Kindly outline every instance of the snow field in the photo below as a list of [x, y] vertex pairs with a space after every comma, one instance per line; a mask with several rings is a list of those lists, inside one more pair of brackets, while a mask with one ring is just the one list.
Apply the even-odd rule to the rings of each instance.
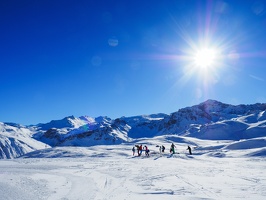
[[[250, 150], [235, 150], [225, 151], [223, 157], [213, 156], [217, 150], [218, 154], [221, 146], [226, 145], [218, 143], [219, 148], [210, 148], [215, 142], [209, 141], [210, 147], [204, 149], [204, 154], [199, 150], [195, 151], [195, 155], [187, 155], [186, 150], [182, 153], [169, 156], [169, 150], [161, 156], [158, 152], [158, 149], [155, 144], [159, 141], [152, 141], [148, 146], [151, 150], [151, 156], [146, 158], [143, 154], [141, 157], [133, 156], [131, 150], [133, 144], [127, 144], [108, 146], [104, 145], [91, 147], [65, 147], [45, 149], [34, 154], [27, 155], [23, 158], [8, 160], [0, 160], [0, 175], [1, 173], [0, 185], [1, 199], [11, 200], [16, 199], [45, 199], [52, 200], [56, 199], [65, 200], [77, 200], [84, 199], [99, 200], [110, 199], [117, 200], [150, 199], [154, 200], [165, 199], [186, 199], [190, 200], [209, 199], [252, 199], [261, 200], [266, 198], [266, 192], [265, 157], [259, 157], [243, 156], [250, 152]], [[187, 146], [182, 144], [176, 144], [179, 152]], [[167, 150], [170, 144], [165, 143]], [[140, 143], [146, 144], [144, 140]]]

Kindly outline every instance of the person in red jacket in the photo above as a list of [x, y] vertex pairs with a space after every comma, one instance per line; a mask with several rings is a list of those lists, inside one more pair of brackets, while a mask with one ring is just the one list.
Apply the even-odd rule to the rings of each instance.
[[142, 145], [142, 143], [139, 148], [139, 156], [141, 156], [143, 148]]

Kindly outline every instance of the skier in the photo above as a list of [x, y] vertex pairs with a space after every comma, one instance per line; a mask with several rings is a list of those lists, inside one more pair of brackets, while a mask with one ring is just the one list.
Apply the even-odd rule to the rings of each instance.
[[162, 144], [162, 153], [164, 153], [165, 148]]
[[147, 146], [145, 144], [144, 148], [145, 146], [145, 155], [148, 156], [149, 156], [149, 150]]
[[187, 149], [188, 151], [189, 149], [189, 154], [192, 155], [191, 147], [189, 145]]
[[159, 146], [159, 151], [160, 155], [162, 151], [162, 147], [160, 146]]
[[172, 142], [170, 149], [170, 153], [175, 154], [175, 147], [176, 147]]
[[132, 151], [133, 153], [133, 157], [135, 153], [135, 147], [133, 146]]
[[142, 150], [142, 143], [139, 147], [139, 156], [141, 156], [142, 152], [143, 148]]

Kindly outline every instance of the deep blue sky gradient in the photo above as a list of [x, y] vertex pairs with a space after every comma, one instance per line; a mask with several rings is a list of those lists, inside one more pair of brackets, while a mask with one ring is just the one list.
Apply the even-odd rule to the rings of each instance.
[[[170, 113], [184, 107], [200, 103], [208, 99], [214, 99], [225, 103], [238, 104], [266, 103], [266, 66], [266, 1], [239, 0], [223, 1], [180, 0], [158, 1], [148, 0], [122, 1], [62, 0], [1, 0], [0, 5], [0, 67], [1, 71], [0, 88], [0, 121], [27, 124], [34, 124], [62, 118], [71, 115], [79, 116], [86, 115], [94, 117], [101, 116], [117, 117], [159, 113]], [[218, 67], [211, 72], [201, 73], [196, 70], [192, 71], [191, 63], [186, 59], [191, 53], [193, 48], [200, 46], [203, 40], [208, 40], [210, 45], [216, 46], [222, 52]]]

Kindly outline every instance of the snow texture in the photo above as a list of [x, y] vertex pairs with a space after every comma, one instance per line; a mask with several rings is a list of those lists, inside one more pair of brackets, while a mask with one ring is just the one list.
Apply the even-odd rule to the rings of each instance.
[[[170, 144], [166, 135], [151, 139], [143, 139], [131, 143], [116, 145], [102, 145], [90, 147], [64, 147], [48, 148], [30, 153], [14, 160], [0, 160], [0, 171], [1, 175], [0, 184], [1, 199], [11, 200], [16, 199], [50, 199], [75, 199], [91, 199], [96, 200], [111, 199], [115, 200], [120, 199], [126, 200], [141, 199], [193, 199], [197, 200], [208, 199], [251, 199], [262, 200], [266, 198], [265, 147], [247, 149], [229, 150], [228, 145], [229, 141], [214, 141], [191, 138], [180, 138], [176, 136], [170, 136], [181, 143], [175, 143], [177, 154], [169, 155]], [[136, 144], [148, 145], [150, 149], [150, 156], [132, 156], [131, 148]], [[194, 145], [192, 151], [193, 155], [189, 155], [186, 149], [187, 142]], [[167, 148], [165, 153], [160, 155], [158, 145], [163, 145]], [[254, 140], [251, 145], [256, 146]], [[265, 156], [257, 156], [261, 153]]]

